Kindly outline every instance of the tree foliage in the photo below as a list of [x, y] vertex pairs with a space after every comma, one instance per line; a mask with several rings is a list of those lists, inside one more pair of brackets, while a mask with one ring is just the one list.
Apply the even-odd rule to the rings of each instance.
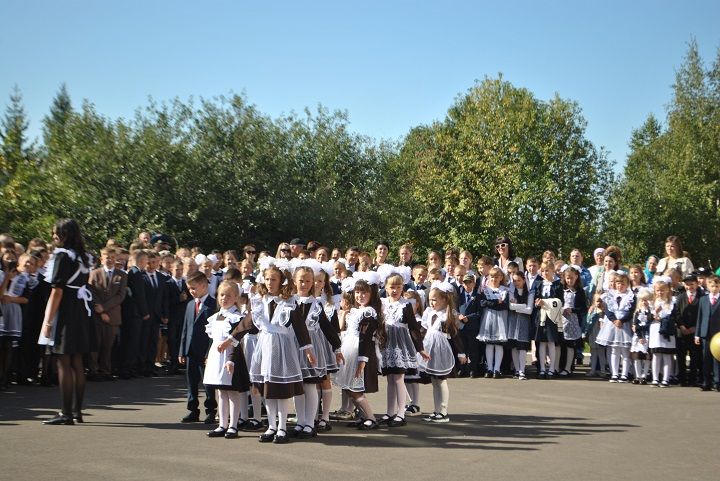
[[518, 253], [537, 254], [539, 249], [551, 248], [566, 252], [573, 247], [591, 247], [600, 235], [598, 228], [606, 206], [605, 195], [612, 181], [612, 172], [604, 153], [597, 150], [585, 137], [585, 123], [578, 105], [557, 96], [547, 102], [540, 101], [525, 89], [516, 87], [501, 78], [486, 78], [457, 99], [444, 121], [412, 130], [399, 154], [398, 165], [414, 175], [407, 176], [407, 190], [399, 190], [396, 202], [403, 207], [394, 235], [397, 239], [410, 238], [423, 247], [457, 245], [479, 252], [492, 252], [491, 245], [497, 236], [508, 235], [514, 240]]
[[711, 68], [705, 69], [696, 44], [693, 40], [676, 77], [665, 126], [652, 116], [640, 128], [633, 132], [630, 144], [631, 150], [623, 177], [611, 197], [611, 214], [608, 227], [608, 236], [617, 240], [632, 260], [640, 260], [649, 253], [662, 253], [664, 239], [669, 235], [679, 235], [695, 264], [704, 265], [720, 257], [720, 168], [720, 50]]

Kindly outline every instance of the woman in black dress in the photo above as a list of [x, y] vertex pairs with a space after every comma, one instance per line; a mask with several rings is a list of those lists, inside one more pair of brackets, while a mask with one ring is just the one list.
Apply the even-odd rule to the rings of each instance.
[[[58, 220], [53, 228], [53, 240], [56, 247], [47, 269], [48, 275], [47, 280], [52, 287], [44, 317], [41, 340], [46, 337], [57, 360], [58, 376], [62, 399], [62, 412], [52, 419], [46, 420], [43, 424], [57, 425], [62, 424], [71, 425], [75, 422], [83, 422], [81, 410], [85, 387], [85, 376], [82, 355], [90, 351], [92, 298], [87, 286], [89, 272], [92, 267], [90, 257], [85, 251], [84, 242], [77, 221], [70, 219]], [[73, 393], [76, 400], [73, 405]]]

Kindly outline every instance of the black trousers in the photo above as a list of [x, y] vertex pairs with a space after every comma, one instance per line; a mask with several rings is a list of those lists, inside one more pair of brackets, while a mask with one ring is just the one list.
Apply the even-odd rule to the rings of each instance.
[[178, 358], [184, 318], [177, 318], [169, 317], [167, 328], [167, 334], [168, 350], [170, 362], [170, 369], [172, 370], [178, 368]]
[[159, 334], [160, 319], [151, 313], [149, 320], [142, 320], [140, 334], [140, 371], [146, 374], [154, 369], [154, 365], [157, 349]]
[[[204, 371], [204, 356], [196, 356], [189, 354], [186, 358], [186, 376], [188, 393], [187, 398], [187, 410], [199, 413], [199, 384], [202, 383]], [[217, 404], [215, 394], [215, 388], [204, 387], [206, 397], [204, 403], [206, 414], [214, 414], [217, 410]]]
[[461, 366], [461, 372], [480, 374], [481, 364], [481, 358], [480, 343], [477, 339], [478, 331], [462, 329], [459, 334], [464, 347], [465, 353], [468, 358], [468, 363]]
[[121, 359], [120, 364], [122, 373], [125, 374], [135, 373], [139, 371], [140, 367], [139, 363], [140, 359], [140, 355], [139, 351], [142, 320], [136, 316], [122, 317], [124, 318], [120, 329], [120, 343], [118, 347]]
[[[702, 364], [701, 360], [702, 356], [702, 347], [694, 344], [694, 334], [686, 336], [679, 336], [676, 338], [677, 354], [677, 376], [679, 381], [683, 384], [693, 384], [701, 380], [702, 376], [701, 372]], [[690, 359], [689, 368], [686, 359], [689, 354]]]
[[710, 340], [702, 339], [702, 374], [703, 376], [702, 383], [704, 387], [720, 386], [720, 362], [714, 359], [710, 350]]

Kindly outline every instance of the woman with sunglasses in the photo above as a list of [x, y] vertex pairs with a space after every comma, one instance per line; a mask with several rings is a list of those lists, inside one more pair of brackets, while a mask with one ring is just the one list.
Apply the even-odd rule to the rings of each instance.
[[285, 242], [284, 242], [279, 245], [279, 246], [276, 253], [276, 259], [284, 259], [291, 260], [292, 258], [291, 249], [289, 244]]
[[496, 257], [494, 259], [494, 264], [497, 266], [507, 275], [507, 267], [509, 262], [515, 262], [519, 266], [519, 270], [524, 272], [524, 268], [523, 261], [520, 257], [516, 257], [512, 243], [512, 242], [508, 236], [502, 236], [495, 239], [495, 249], [497, 253]]

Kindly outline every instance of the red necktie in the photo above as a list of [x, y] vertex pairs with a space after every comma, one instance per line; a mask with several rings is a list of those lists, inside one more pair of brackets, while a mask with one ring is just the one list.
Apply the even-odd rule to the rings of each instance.
[[713, 305], [714, 306], [717, 301], [717, 297], [711, 297], [711, 305]]
[[195, 302], [195, 316], [197, 316], [199, 312], [201, 303], [201, 299], [196, 299]]

